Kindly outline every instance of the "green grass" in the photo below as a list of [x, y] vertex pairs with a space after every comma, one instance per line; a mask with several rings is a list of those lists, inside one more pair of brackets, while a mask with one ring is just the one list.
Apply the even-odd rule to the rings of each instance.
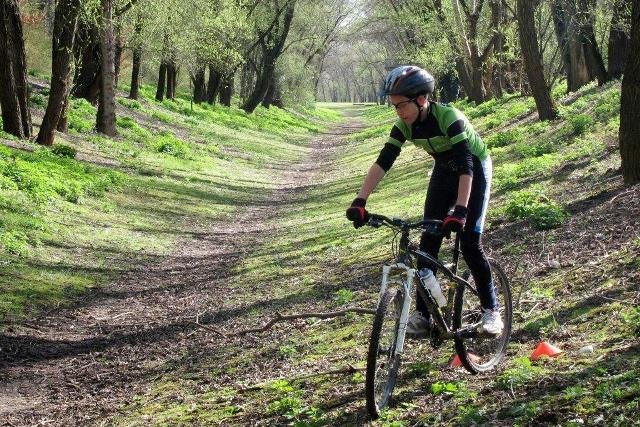
[[[242, 308], [242, 326], [260, 325], [276, 313], [340, 310], [346, 306], [373, 307], [377, 298], [380, 263], [390, 259], [392, 234], [384, 229], [353, 229], [343, 215], [384, 143], [395, 113], [387, 106], [320, 105], [317, 110], [290, 111], [260, 108], [251, 116], [236, 108], [191, 104], [185, 97], [156, 103], [154, 87], [142, 86], [140, 102], [118, 101], [128, 111], [118, 118], [118, 139], [107, 138], [93, 133], [93, 110], [81, 101], [73, 103], [74, 133], [58, 141], [80, 153], [94, 153], [119, 162], [111, 168], [87, 165], [71, 158], [72, 151], [24, 153], [6, 150], [8, 174], [1, 173], [0, 192], [8, 201], [2, 213], [1, 313], [10, 319], [43, 305], [60, 305], [128, 268], [133, 258], [139, 264], [171, 252], [176, 241], [200, 230], [196, 224], [228, 217], [247, 204], [264, 201], [266, 194], [280, 186], [278, 173], [309, 153], [308, 140], [321, 130], [323, 120], [360, 115], [367, 127], [345, 140], [309, 186], [291, 195], [291, 202], [263, 226], [268, 233], [233, 269], [239, 280], [221, 308]], [[615, 131], [619, 85], [611, 84], [602, 88], [586, 87], [573, 102], [562, 106], [562, 120], [541, 123], [526, 121], [534, 107], [531, 99], [516, 94], [478, 105], [458, 102], [493, 150], [494, 176], [487, 245], [493, 257], [508, 260], [522, 302], [515, 310], [515, 339], [509, 348], [508, 359], [497, 372], [477, 378], [445, 368], [454, 350], [447, 342], [438, 352], [411, 342], [396, 393], [397, 403], [371, 425], [476, 424], [538, 425], [553, 414], [553, 424], [569, 425], [577, 417], [591, 423], [601, 414], [607, 422], [627, 424], [637, 415], [638, 389], [633, 381], [640, 373], [638, 349], [629, 343], [638, 336], [640, 315], [630, 303], [637, 291], [629, 286], [640, 265], [637, 239], [588, 263], [528, 274], [528, 269], [547, 263], [546, 251], [563, 237], [563, 225], [576, 220], [591, 234], [598, 231], [573, 204], [589, 199], [619, 159], [609, 148]], [[248, 343], [233, 341], [197, 357], [176, 355], [176, 361], [161, 366], [148, 387], [114, 415], [114, 423], [130, 425], [237, 424], [257, 419], [273, 425], [353, 425], [363, 418], [362, 376], [371, 318], [366, 315], [351, 315], [330, 320], [310, 319], [258, 335]], [[374, 212], [411, 219], [420, 219], [431, 161], [417, 148], [407, 146], [366, 206]], [[562, 346], [564, 356], [532, 363], [527, 358], [538, 340], [545, 338]], [[314, 376], [297, 381], [297, 375], [350, 365], [359, 369], [355, 374]], [[524, 238], [509, 228], [508, 242], [490, 237], [505, 224], [524, 231]], [[101, 190], [93, 180], [111, 174], [119, 178]], [[576, 351], [587, 342], [595, 345], [595, 355], [579, 356]], [[239, 394], [239, 385], [265, 385]], [[558, 100], [564, 95], [562, 87], [553, 91]], [[55, 178], [41, 177], [44, 166]]]
[[[23, 316], [40, 306], [67, 303], [89, 288], [96, 286], [127, 268], [132, 259], [142, 262], [152, 257], [168, 253], [180, 236], [188, 235], [196, 224], [229, 214], [245, 203], [258, 202], [265, 192], [278, 186], [272, 168], [298, 160], [308, 152], [307, 143], [324, 125], [324, 118], [336, 118], [340, 113], [325, 109], [307, 109], [301, 114], [276, 108], [260, 109], [252, 117], [235, 108], [196, 106], [191, 110], [183, 99], [162, 102], [119, 99], [119, 104], [130, 110], [131, 114], [119, 114], [117, 120], [118, 137], [113, 139], [94, 133], [96, 108], [83, 99], [72, 99], [69, 108], [69, 135], [59, 135], [52, 149], [37, 148], [33, 154], [0, 146], [0, 319], [11, 319]], [[114, 160], [118, 166], [114, 169], [92, 165], [75, 159], [78, 152]], [[38, 106], [46, 101], [38, 97], [31, 100]]]
[[[385, 106], [364, 107], [364, 120], [370, 126], [350, 137], [333, 165], [324, 166], [322, 176], [306, 192], [296, 195], [290, 206], [267, 226], [275, 232], [253, 255], [235, 268], [235, 272], [262, 290], [262, 297], [278, 302], [279, 311], [290, 313], [318, 310], [330, 311], [345, 305], [373, 306], [377, 297], [377, 276], [380, 260], [389, 259], [391, 235], [384, 230], [362, 229], [355, 231], [344, 218], [344, 212], [383, 144], [393, 118], [393, 110]], [[561, 269], [556, 275], [535, 279], [523, 297], [529, 305], [522, 312], [516, 311], [516, 329], [527, 341], [513, 344], [506, 364], [501, 371], [478, 382], [465, 375], [452, 375], [443, 369], [451, 354], [451, 347], [430, 355], [428, 361], [408, 361], [397, 394], [401, 403], [387, 411], [374, 425], [413, 425], [418, 420], [425, 423], [482, 424], [496, 419], [515, 424], [533, 423], [548, 412], [562, 407], [560, 419], [565, 421], [580, 414], [580, 410], [564, 408], [560, 390], [541, 388], [559, 375], [570, 388], [582, 369], [598, 366], [598, 362], [580, 358], [580, 365], [571, 368], [569, 357], [531, 363], [527, 358], [539, 338], [556, 340], [569, 328], [584, 339], [603, 343], [602, 355], [610, 354], [616, 360], [615, 349], [604, 344], [607, 339], [619, 339], [621, 332], [636, 331], [637, 313], [624, 311], [606, 331], [590, 332], [583, 322], [602, 323], [617, 309], [609, 304], [598, 310], [573, 306], [585, 291]], [[533, 238], [540, 239], [547, 233], [562, 233], [562, 225], [570, 221], [565, 203], [589, 195], [579, 192], [567, 198], [566, 187], [585, 180], [597, 181], [612, 162], [605, 154], [611, 117], [604, 113], [579, 132], [568, 122], [527, 122], [520, 126], [505, 126], [533, 111], [531, 99], [513, 96], [481, 106], [469, 106], [486, 140], [493, 141], [495, 174], [490, 220], [503, 218], [530, 225]], [[304, 371], [329, 358], [337, 365], [363, 362], [366, 349], [369, 317], [356, 316], [328, 322], [308, 322], [304, 332], [286, 330], [287, 340], [276, 345], [266, 344], [272, 336], [266, 337], [262, 349], [245, 353], [245, 359], [262, 360], [266, 357], [295, 372]], [[367, 208], [374, 212], [413, 219], [420, 218], [430, 160], [410, 146], [405, 149], [385, 179], [369, 200]], [[319, 378], [307, 382], [302, 394], [294, 398], [258, 395], [246, 396], [243, 401], [254, 407], [256, 416], [269, 408], [273, 423], [303, 406], [322, 408], [323, 403], [337, 398], [332, 389], [339, 389], [341, 394], [361, 393], [362, 381], [346, 375], [342, 378]], [[350, 424], [365, 404], [359, 394], [345, 410], [339, 407], [324, 414], [322, 418], [330, 425]], [[600, 99], [615, 99], [614, 92], [620, 88], [613, 85], [583, 96], [585, 110], [596, 108]], [[223, 369], [234, 369], [235, 375], [250, 375], [250, 367], [233, 359]], [[260, 323], [271, 313], [262, 309], [251, 311], [249, 323]], [[509, 257], [528, 252], [527, 243], [514, 240]], [[572, 283], [575, 295], [568, 299], [565, 292], [567, 283]], [[579, 343], [565, 343], [565, 351], [575, 351]], [[236, 296], [230, 304], [241, 303], [247, 294]], [[350, 114], [358, 114], [355, 106], [342, 106]], [[588, 270], [581, 275], [583, 280], [590, 278]], [[536, 302], [540, 308], [528, 314]], [[553, 314], [556, 309], [569, 313]], [[426, 412], [437, 407], [437, 414]]]

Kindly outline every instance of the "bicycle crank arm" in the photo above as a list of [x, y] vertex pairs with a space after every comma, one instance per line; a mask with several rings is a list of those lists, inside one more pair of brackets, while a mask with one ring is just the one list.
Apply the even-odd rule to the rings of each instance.
[[478, 331], [481, 323], [476, 323], [478, 324], [471, 325], [451, 332], [449, 338], [453, 338], [460, 339], [481, 337], [486, 335]]

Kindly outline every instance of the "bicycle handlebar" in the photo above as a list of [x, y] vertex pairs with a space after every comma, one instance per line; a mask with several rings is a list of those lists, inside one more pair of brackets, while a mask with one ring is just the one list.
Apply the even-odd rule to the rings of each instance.
[[440, 233], [443, 222], [444, 221], [432, 219], [427, 219], [414, 223], [410, 223], [398, 218], [393, 218], [391, 219], [383, 215], [369, 213], [369, 220], [367, 225], [377, 228], [383, 225], [387, 225], [393, 228], [406, 229], [422, 228], [430, 232]]

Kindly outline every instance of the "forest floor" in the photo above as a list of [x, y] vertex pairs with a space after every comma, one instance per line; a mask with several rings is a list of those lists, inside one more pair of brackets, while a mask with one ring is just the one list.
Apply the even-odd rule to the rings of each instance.
[[[160, 259], [147, 260], [145, 265], [132, 265], [130, 270], [113, 281], [75, 300], [72, 306], [47, 312], [26, 322], [10, 326], [2, 337], [0, 400], [0, 425], [70, 425], [101, 424], [132, 402], [132, 396], [148, 392], [153, 383], [175, 367], [196, 365], [222, 351], [229, 342], [250, 342], [257, 338], [223, 338], [211, 332], [207, 324], [226, 331], [252, 327], [243, 318], [252, 307], [260, 306], [267, 312], [282, 305], [268, 301], [257, 286], [249, 284], [237, 287], [240, 277], [234, 276], [233, 270], [243, 259], [250, 258], [260, 243], [270, 232], [266, 221], [277, 219], [279, 214], [294, 207], [296, 197], [319, 181], [347, 135], [362, 129], [364, 125], [355, 119], [347, 123], [334, 126], [330, 133], [320, 133], [310, 144], [311, 151], [303, 161], [281, 169], [273, 179], [279, 187], [255, 204], [248, 203], [234, 216], [221, 222], [205, 225], [189, 239], [181, 240], [178, 251]], [[238, 379], [216, 378], [223, 384], [239, 383]], [[210, 381], [212, 373], [205, 370], [201, 381]], [[13, 141], [8, 141], [9, 146], [30, 150]]]
[[[341, 107], [348, 120], [313, 138], [303, 158], [271, 165], [272, 185], [255, 198], [243, 199], [231, 216], [193, 224], [170, 255], [130, 259], [127, 271], [74, 299], [73, 304], [48, 310], [5, 328], [0, 336], [0, 425], [389, 425], [630, 425], [640, 416], [640, 344], [640, 187], [622, 183], [614, 138], [603, 137], [601, 150], [551, 165], [540, 175], [539, 169], [526, 170], [514, 184], [517, 191], [538, 180], [560, 198], [569, 215], [560, 228], [537, 230], [528, 222], [495, 215], [484, 239], [485, 250], [504, 265], [512, 280], [515, 305], [513, 338], [505, 361], [496, 371], [476, 376], [448, 367], [454, 348], [447, 342], [436, 352], [424, 341], [409, 341], [392, 404], [379, 420], [370, 420], [364, 407], [364, 370], [371, 316], [353, 313], [332, 319], [295, 319], [262, 332], [239, 334], [243, 329], [259, 327], [278, 314], [329, 312], [353, 307], [374, 308], [381, 263], [389, 259], [389, 237], [380, 230], [352, 230], [342, 214], [380, 142], [353, 144], [353, 140], [367, 131], [362, 107]], [[403, 156], [372, 203], [372, 210], [419, 211], [424, 191], [424, 166], [411, 156]], [[495, 155], [497, 185], [493, 198], [498, 207], [516, 199], [500, 174], [512, 155], [497, 148]], [[531, 363], [527, 357], [542, 338], [564, 349], [562, 357]], [[559, 134], [557, 123], [545, 132]], [[395, 196], [398, 203], [385, 202]]]

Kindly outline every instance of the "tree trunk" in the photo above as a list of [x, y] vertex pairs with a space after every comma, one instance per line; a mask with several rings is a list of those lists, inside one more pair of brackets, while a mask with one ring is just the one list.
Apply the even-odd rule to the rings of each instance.
[[562, 50], [565, 72], [567, 80], [567, 88], [568, 92], [575, 91], [592, 80], [587, 64], [583, 47], [579, 21], [576, 16], [578, 12], [576, 7], [575, 0], [556, 0], [553, 5], [553, 16], [558, 42]]
[[592, 80], [597, 79], [599, 86], [609, 80], [597, 42], [594, 27], [594, 21], [595, 21], [593, 9], [595, 8], [595, 4], [590, 4], [590, 0], [578, 0], [578, 6], [580, 25], [579, 29], [580, 35], [580, 39], [584, 53], [588, 70]]
[[233, 93], [233, 88], [234, 82], [233, 75], [224, 78], [220, 91], [220, 103], [225, 106], [230, 107], [231, 105], [231, 101]]
[[478, 104], [483, 102], [485, 99], [485, 92], [483, 76], [482, 64], [472, 57], [471, 89], [471, 93], [469, 95], [470, 100], [474, 101]]
[[472, 86], [471, 78], [467, 68], [462, 58], [458, 58], [456, 61], [456, 68], [463, 90], [464, 95], [468, 97], [471, 94]]
[[209, 78], [207, 88], [207, 102], [210, 104], [214, 104], [220, 87], [220, 73], [217, 72], [211, 63], [209, 66]]
[[590, 76], [583, 50], [577, 33], [572, 33], [569, 37], [569, 41], [568, 45], [570, 61], [569, 68], [567, 75], [568, 81], [568, 91], [572, 92], [577, 90], [592, 80]]
[[173, 99], [172, 93], [173, 83], [172, 78], [173, 80], [173, 65], [172, 61], [168, 61], [167, 64], [167, 75], [166, 82], [165, 95], [167, 99]]
[[552, 2], [551, 8], [555, 32], [559, 48], [562, 56], [563, 64], [563, 71], [568, 82], [570, 80], [569, 76], [571, 65], [571, 59], [569, 49], [567, 18], [564, 7], [561, 0], [556, 0]]
[[273, 73], [275, 72], [275, 64], [276, 58], [267, 57], [264, 62], [266, 62], [261, 71], [261, 73], [252, 92], [243, 105], [242, 109], [249, 113], [253, 112], [258, 105], [264, 98], [268, 90], [270, 81], [273, 77]]
[[257, 73], [254, 69], [255, 65], [255, 54], [254, 57], [249, 57], [243, 65], [241, 69], [240, 78], [240, 82], [239, 93], [241, 99], [246, 99], [250, 96], [251, 90], [254, 85], [254, 81]]
[[98, 132], [114, 137], [117, 133], [116, 129], [115, 80], [114, 47], [113, 19], [112, 18], [113, 7], [112, 0], [101, 0], [103, 16], [103, 27], [101, 30], [101, 55], [102, 59], [101, 66], [100, 93], [99, 98], [96, 128]]
[[73, 96], [84, 98], [94, 105], [98, 102], [99, 87], [99, 83], [101, 71], [100, 36], [96, 25], [83, 24], [79, 26], [76, 36], [74, 51], [76, 58], [76, 66], [71, 93]]
[[172, 84], [171, 99], [175, 99], [177, 90], [177, 84], [178, 68], [175, 62], [173, 62], [172, 65]]
[[628, 12], [627, 8], [631, 8], [632, 4], [632, 0], [621, 0], [614, 8], [611, 23], [608, 46], [608, 68], [607, 66], [608, 75], [613, 79], [619, 79], [622, 75], [625, 63], [626, 55], [629, 50], [629, 35], [625, 32], [622, 24], [626, 17]]
[[142, 17], [138, 16], [134, 29], [134, 43], [132, 58], [132, 70], [130, 90], [129, 98], [132, 99], [137, 100], [139, 96], [141, 59], [142, 55], [141, 39], [141, 34], [143, 27]]
[[175, 99], [176, 88], [177, 72], [176, 65], [174, 60], [168, 60], [166, 68], [166, 98], [173, 100]]
[[440, 98], [442, 102], [447, 103], [454, 101], [458, 99], [459, 89], [459, 81], [457, 78], [453, 69], [451, 69], [444, 74], [439, 83], [439, 92]]
[[622, 84], [621, 93], [621, 104], [619, 138], [623, 178], [625, 182], [630, 184], [640, 182], [640, 104], [638, 100], [640, 96], [640, 53], [640, 2], [634, 1], [632, 6], [631, 35]]
[[132, 68], [132, 72], [130, 90], [129, 98], [132, 99], [137, 100], [139, 95], [139, 88], [140, 84], [139, 80], [141, 61], [141, 56], [142, 54], [141, 47], [138, 46], [133, 49]]
[[61, 126], [66, 128], [66, 106], [69, 88], [71, 67], [71, 61], [80, 5], [80, 0], [60, 0], [56, 6], [52, 44], [52, 76], [48, 103], [37, 138], [39, 144], [49, 146], [53, 144], [55, 132], [59, 125], [61, 117], [65, 117]]
[[269, 86], [264, 98], [262, 102], [262, 106], [266, 107], [264, 108], [269, 108], [272, 104], [275, 91], [275, 85], [272, 78], [272, 80], [269, 84]]
[[191, 77], [193, 85], [193, 101], [197, 103], [205, 102], [207, 93], [206, 91], [205, 68], [203, 67], [197, 71], [195, 75]]
[[569, 65], [567, 72], [568, 90], [573, 92], [596, 78], [599, 84], [603, 84], [608, 78], [596, 41], [593, 25], [594, 16], [591, 9], [590, 0], [564, 0], [562, 7], [564, 21], [567, 25]]
[[159, 74], [155, 99], [158, 101], [163, 101], [164, 97], [165, 88], [167, 71], [167, 64], [164, 59], [160, 64], [159, 70]]
[[170, 98], [175, 101], [177, 86], [177, 78], [178, 70], [175, 61], [171, 61], [171, 91]]
[[534, 13], [539, 4], [539, 1], [524, 0], [517, 0], [517, 18], [521, 48], [526, 72], [536, 105], [540, 120], [549, 120], [556, 119], [558, 115], [558, 111], [552, 98], [544, 76], [542, 61], [539, 48], [534, 18]]
[[119, 28], [116, 34], [115, 42], [114, 65], [114, 84], [116, 88], [118, 84], [121, 62], [122, 55], [124, 48]]
[[3, 127], [4, 131], [20, 138], [29, 138], [31, 134], [31, 117], [28, 105], [28, 87], [26, 69], [26, 59], [23, 33], [18, 3], [14, 0], [0, 0], [0, 56], [2, 60], [0, 64], [0, 105], [2, 109]]
[[282, 100], [281, 89], [277, 75], [275, 73], [269, 86], [269, 88], [262, 103], [262, 105], [268, 108], [272, 105], [280, 108], [284, 107]]
[[292, 20], [294, 15], [295, 1], [291, 1], [284, 15], [281, 31], [278, 24], [278, 33], [267, 35], [273, 39], [266, 42], [264, 38], [261, 40], [261, 44], [263, 52], [263, 66], [253, 91], [241, 108], [249, 113], [253, 112], [258, 105], [264, 98], [274, 74], [277, 60], [282, 53], [287, 36], [289, 32]]
[[68, 111], [69, 93], [65, 98], [64, 105], [63, 103], [61, 114], [58, 120], [57, 128], [57, 131], [65, 133], [68, 132]]

